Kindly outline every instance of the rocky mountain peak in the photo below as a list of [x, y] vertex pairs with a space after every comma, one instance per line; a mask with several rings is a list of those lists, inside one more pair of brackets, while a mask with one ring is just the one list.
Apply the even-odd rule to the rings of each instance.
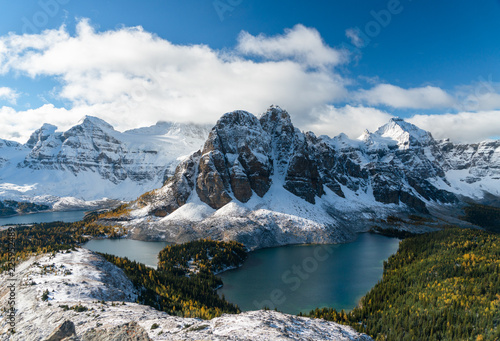
[[258, 119], [252, 114], [246, 111], [240, 110], [234, 110], [236, 111], [229, 112], [223, 115], [217, 122], [215, 126], [217, 129], [221, 129], [228, 128], [230, 129], [235, 126], [254, 126], [260, 123], [259, 122]]
[[283, 109], [278, 106], [271, 106], [266, 112], [261, 115], [259, 119], [263, 129], [269, 133], [277, 135], [293, 133], [294, 129], [290, 116], [287, 111]]
[[395, 117], [396, 118], [391, 118], [389, 122], [378, 129], [375, 134], [383, 138], [386, 138], [395, 142], [400, 149], [407, 149], [412, 147], [429, 145], [434, 140], [430, 132], [423, 130], [401, 118]]
[[86, 128], [91, 128], [89, 129], [96, 128], [96, 127], [101, 129], [114, 131], [114, 129], [110, 124], [103, 120], [97, 117], [93, 116], [86, 115], [79, 121], [77, 126], [80, 126]]
[[371, 139], [371, 134], [368, 129], [365, 129], [363, 133], [358, 137], [358, 140], [360, 140], [366, 143], [368, 143]]
[[38, 143], [40, 143], [46, 140], [50, 136], [56, 132], [57, 126], [51, 124], [45, 123], [44, 123], [41, 128], [40, 128], [33, 133], [31, 135], [26, 144], [27, 147], [32, 148]]
[[463, 195], [471, 198], [500, 197], [498, 156], [500, 152], [500, 142], [465, 145], [436, 142], [429, 133], [399, 118], [395, 118], [374, 132], [365, 131], [359, 140], [351, 140], [344, 134], [331, 138], [302, 132], [294, 127], [287, 111], [273, 105], [258, 118], [248, 112], [239, 110], [224, 114], [212, 129], [202, 149], [183, 161], [162, 188], [139, 199], [130, 205], [136, 217], [129, 224], [141, 238], [158, 238], [173, 241], [205, 238], [238, 240], [253, 248], [303, 242], [329, 242], [348, 239], [354, 229], [373, 226], [373, 219], [384, 218], [388, 215], [411, 214], [431, 215], [435, 212], [451, 212], [461, 205]]
[[270, 136], [264, 132], [258, 119], [252, 114], [245, 111], [238, 110], [223, 115], [218, 121], [210, 133], [202, 151], [198, 169], [198, 175], [196, 183], [196, 190], [200, 199], [213, 208], [220, 208], [232, 200], [232, 196], [242, 202], [247, 202], [254, 193], [262, 197], [269, 189], [271, 181], [269, 177], [272, 171], [272, 162], [270, 158]]

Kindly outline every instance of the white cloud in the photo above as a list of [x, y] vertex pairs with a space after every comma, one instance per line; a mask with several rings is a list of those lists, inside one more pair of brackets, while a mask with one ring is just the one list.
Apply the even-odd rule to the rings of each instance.
[[292, 29], [287, 29], [284, 35], [280, 35], [273, 37], [268, 37], [264, 35], [253, 36], [247, 32], [241, 32], [239, 37], [237, 49], [244, 54], [263, 57], [269, 60], [284, 60], [288, 59], [297, 61], [310, 67], [317, 67], [334, 66], [343, 63], [347, 61], [345, 51], [337, 50], [330, 47], [325, 44], [317, 30], [298, 24]]
[[19, 96], [19, 94], [14, 90], [8, 87], [0, 87], [0, 100], [5, 100], [12, 104], [16, 104], [17, 99]]
[[349, 30], [348, 28], [345, 32], [346, 37], [350, 39], [351, 43], [355, 46], [359, 48], [364, 47], [365, 43], [361, 37], [360, 38], [360, 34], [359, 29], [355, 29], [351, 28]]
[[20, 142], [25, 143], [33, 131], [41, 127], [42, 122], [52, 123], [64, 130], [77, 123], [79, 119], [86, 113], [78, 110], [69, 110], [62, 108], [56, 108], [51, 103], [38, 108], [22, 111], [18, 111], [8, 106], [0, 107], [0, 128], [2, 132], [1, 138], [4, 138]]
[[[123, 28], [112, 31], [96, 32], [87, 20], [78, 23], [76, 34], [72, 37], [64, 26], [57, 30], [48, 30], [36, 35], [9, 35], [0, 37], [0, 73], [6, 74], [12, 71], [33, 77], [48, 76], [61, 82], [61, 90], [56, 94], [61, 100], [71, 103], [72, 107], [63, 114], [56, 108], [45, 107], [43, 112], [37, 109], [17, 113], [17, 117], [29, 115], [32, 124], [39, 126], [46, 121], [62, 127], [69, 118], [81, 113], [99, 116], [121, 130], [153, 123], [159, 120], [190, 121], [213, 123], [224, 113], [236, 109], [244, 109], [258, 114], [271, 104], [278, 104], [299, 115], [305, 114], [313, 107], [343, 98], [347, 92], [344, 87], [345, 81], [329, 67], [338, 64], [341, 53], [324, 44], [316, 30], [299, 25], [290, 30], [283, 36], [265, 38], [260, 36], [254, 39], [253, 47], [260, 46], [265, 53], [274, 42], [280, 42], [281, 58], [257, 62], [247, 58], [242, 52], [252, 38], [241, 38], [238, 47], [239, 51], [220, 52], [203, 45], [176, 45], [145, 31], [141, 27]], [[6, 132], [6, 121], [0, 120], [0, 131]], [[25, 137], [32, 131], [20, 131], [16, 134]], [[311, 65], [323, 67], [311, 69]], [[15, 137], [11, 134], [3, 137]]]
[[317, 135], [326, 135], [333, 137], [343, 132], [352, 139], [358, 138], [365, 130], [374, 131], [381, 126], [387, 123], [393, 115], [378, 109], [368, 107], [347, 105], [343, 107], [336, 107], [329, 104], [324, 106], [315, 108], [311, 113], [311, 118], [308, 123], [304, 123], [300, 128], [312, 131]]
[[[499, 112], [484, 109], [498, 108], [500, 97], [497, 92], [480, 90], [453, 97], [440, 88], [430, 86], [406, 89], [376, 81], [372, 89], [353, 91], [350, 96], [345, 88], [350, 81], [339, 74], [334, 67], [347, 61], [344, 52], [327, 46], [316, 30], [299, 25], [278, 36], [253, 36], [245, 32], [240, 34], [236, 49], [222, 52], [203, 45], [177, 45], [136, 27], [100, 32], [96, 32], [87, 20], [81, 20], [74, 35], [69, 34], [66, 27], [30, 35], [11, 34], [0, 37], [0, 76], [9, 77], [13, 73], [19, 76], [46, 77], [61, 83], [54, 89], [54, 95], [70, 106], [66, 109], [49, 104], [29, 110], [19, 110], [6, 106], [0, 108], [0, 137], [25, 142], [32, 132], [46, 122], [55, 124], [62, 130], [74, 125], [84, 115], [99, 116], [120, 130], [152, 124], [160, 120], [187, 122], [213, 123], [224, 113], [239, 108], [258, 114], [271, 104], [277, 104], [290, 111], [294, 123], [301, 128], [332, 136], [343, 132], [355, 139], [366, 128], [372, 131], [385, 124], [392, 115], [380, 109], [367, 107], [381, 105], [397, 108], [456, 108], [461, 106], [457, 98], [464, 98], [469, 102], [477, 100], [477, 108], [465, 108], [461, 111], [480, 110], [484, 112], [450, 115], [421, 115], [411, 118], [413, 122], [432, 132], [436, 137], [450, 137], [458, 141], [476, 141], [499, 134], [494, 128], [500, 126], [498, 122]], [[0, 88], [0, 100], [6, 100], [14, 105], [20, 94], [9, 88]], [[333, 106], [350, 97], [353, 105]]]
[[416, 115], [407, 120], [423, 129], [431, 132], [434, 138], [439, 139], [448, 138], [455, 142], [471, 143], [478, 142], [491, 138], [498, 138], [500, 135], [500, 111], [482, 111], [478, 112], [463, 112], [455, 114], [431, 115]]
[[459, 109], [471, 111], [476, 111], [495, 110], [500, 109], [500, 94], [493, 92], [489, 92], [487, 93], [482, 93], [478, 94], [472, 93], [466, 96], [463, 100], [459, 101], [457, 107]]
[[372, 105], [384, 105], [396, 108], [430, 109], [433, 108], [449, 108], [455, 106], [455, 99], [445, 91], [437, 87], [429, 86], [416, 88], [404, 89], [400, 87], [389, 84], [380, 84], [368, 90], [360, 90], [354, 94], [354, 99]]

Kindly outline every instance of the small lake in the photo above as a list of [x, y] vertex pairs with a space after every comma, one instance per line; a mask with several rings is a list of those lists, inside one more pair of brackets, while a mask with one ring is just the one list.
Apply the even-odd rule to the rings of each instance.
[[110, 254], [121, 257], [127, 257], [128, 259], [136, 261], [152, 267], [156, 268], [158, 261], [157, 256], [161, 250], [172, 243], [164, 242], [149, 242], [127, 239], [103, 239], [99, 240], [91, 240], [81, 246], [92, 251]]
[[225, 286], [218, 290], [220, 295], [224, 294], [227, 300], [238, 305], [242, 311], [255, 310], [267, 307], [291, 314], [309, 311], [317, 307], [332, 307], [338, 310], [352, 310], [362, 297], [382, 278], [384, 261], [398, 250], [399, 239], [368, 233], [358, 234], [357, 240], [351, 243], [330, 245], [301, 245], [262, 249], [251, 253], [242, 267], [219, 274]]
[[83, 210], [76, 210], [74, 211], [65, 211], [43, 212], [15, 216], [3, 218], [0, 218], [0, 226], [10, 224], [24, 224], [43, 223], [57, 221], [70, 222], [74, 222], [82, 220], [84, 216], [87, 211]]

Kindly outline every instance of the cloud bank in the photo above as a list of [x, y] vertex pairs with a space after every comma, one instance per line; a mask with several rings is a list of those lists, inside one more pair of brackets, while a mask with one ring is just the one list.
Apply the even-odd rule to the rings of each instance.
[[478, 112], [461, 112], [457, 114], [429, 115], [416, 115], [407, 120], [423, 129], [431, 132], [434, 138], [439, 139], [449, 138], [453, 141], [458, 141], [466, 143], [471, 143], [483, 141], [489, 138], [500, 139], [500, 111], [480, 111]]
[[394, 108], [430, 109], [433, 108], [451, 108], [455, 103], [454, 98], [443, 90], [439, 88], [431, 86], [416, 88], [404, 89], [400, 87], [389, 84], [380, 84], [368, 90], [361, 90], [356, 93], [354, 98], [362, 102], [365, 102], [371, 105], [385, 105]]
[[374, 130], [392, 116], [386, 109], [456, 109], [465, 101], [475, 101], [477, 109], [483, 111], [474, 114], [462, 109], [460, 114], [416, 116], [411, 120], [441, 137], [440, 122], [445, 127], [454, 122], [453, 135], [459, 140], [473, 138], [480, 140], [494, 135], [491, 126], [472, 123], [482, 116], [493, 120], [498, 112], [493, 111], [500, 103], [500, 95], [496, 93], [464, 94], [462, 100], [438, 87], [428, 86], [405, 89], [391, 84], [379, 83], [368, 89], [353, 88], [353, 82], [338, 69], [348, 67], [349, 55], [343, 50], [328, 46], [316, 29], [298, 25], [275, 36], [255, 35], [241, 31], [234, 49], [219, 51], [204, 45], [182, 45], [174, 44], [139, 27], [127, 27], [101, 32], [96, 31], [88, 20], [80, 20], [73, 36], [65, 26], [31, 35], [8, 34], [0, 37], [0, 77], [26, 77], [36, 79], [49, 78], [59, 85], [47, 91], [55, 102], [66, 103], [64, 108], [49, 103], [37, 108], [27, 109], [14, 107], [23, 99], [23, 91], [0, 86], [0, 130], [3, 138], [25, 142], [32, 132], [46, 122], [57, 125], [61, 130], [74, 125], [83, 115], [94, 115], [102, 118], [120, 130], [153, 124], [160, 120], [187, 122], [214, 123], [223, 113], [237, 109], [243, 109], [258, 114], [272, 104], [277, 104], [289, 111], [294, 122], [302, 129], [332, 136], [343, 132], [355, 138], [366, 128]]

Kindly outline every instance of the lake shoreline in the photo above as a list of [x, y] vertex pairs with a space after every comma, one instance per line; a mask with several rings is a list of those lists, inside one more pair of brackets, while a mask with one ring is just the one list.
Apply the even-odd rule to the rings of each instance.
[[[246, 261], [241, 267], [218, 274], [224, 284], [218, 291], [219, 295], [224, 294], [229, 301], [235, 303], [244, 311], [260, 309], [265, 307], [292, 314], [304, 313], [317, 307], [332, 307], [347, 311], [356, 307], [364, 295], [383, 277], [383, 262], [398, 251], [400, 239], [383, 236], [373, 233], [367, 232], [357, 234], [356, 242], [340, 244], [300, 244], [262, 249], [250, 252]], [[325, 258], [327, 249], [332, 250], [332, 254]], [[268, 283], [261, 285], [254, 284], [261, 282]]]
[[[84, 219], [85, 215], [94, 210], [82, 209], [74, 209], [70, 210], [48, 210], [23, 214], [19, 214], [15, 215], [0, 217], [0, 226], [18, 226], [31, 225], [39, 223], [47, 223], [59, 221], [68, 222], [76, 222]], [[41, 218], [37, 221], [35, 220], [38, 215]]]

